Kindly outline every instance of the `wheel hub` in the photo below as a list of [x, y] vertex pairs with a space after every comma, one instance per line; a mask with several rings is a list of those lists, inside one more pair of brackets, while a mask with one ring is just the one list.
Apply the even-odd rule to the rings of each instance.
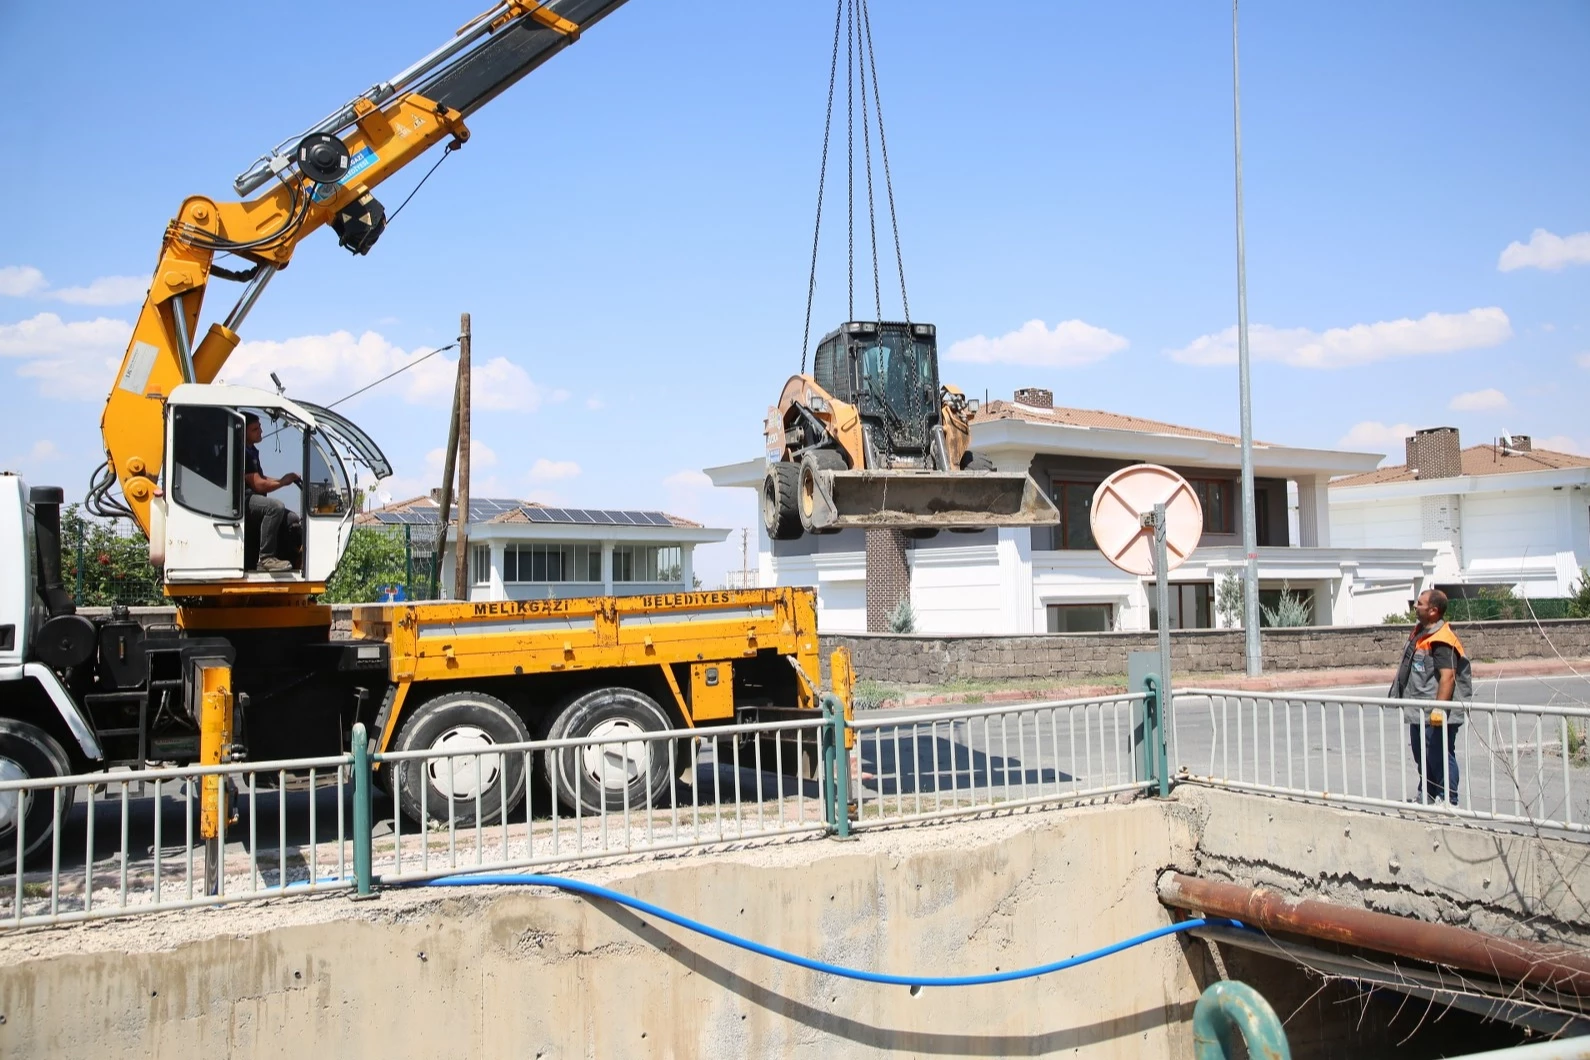
[[432, 752], [459, 756], [432, 758], [425, 762], [428, 779], [434, 789], [455, 799], [470, 799], [490, 789], [502, 771], [502, 755], [495, 753], [477, 753], [496, 744], [484, 729], [470, 725], [457, 725], [443, 732], [431, 745]]
[[[21, 816], [24, 792], [15, 790], [0, 791], [0, 832], [9, 833], [15, 829]], [[29, 775], [23, 767], [12, 759], [0, 757], [0, 781], [16, 781], [29, 779]]]
[[[646, 740], [636, 740], [606, 742], [586, 747], [581, 752], [582, 767], [589, 778], [603, 789], [623, 789], [646, 771], [648, 748]], [[639, 736], [647, 731], [631, 720], [614, 718], [601, 721], [586, 735], [589, 740], [611, 740], [618, 737]]]

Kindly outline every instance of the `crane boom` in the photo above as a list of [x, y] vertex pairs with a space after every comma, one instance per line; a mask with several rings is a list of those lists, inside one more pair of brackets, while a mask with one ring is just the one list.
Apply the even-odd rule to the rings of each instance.
[[[101, 420], [109, 474], [119, 483], [128, 511], [147, 535], [151, 528], [150, 504], [158, 491], [164, 460], [164, 401], [179, 384], [212, 382], [239, 342], [239, 328], [273, 275], [288, 265], [299, 242], [329, 223], [344, 247], [359, 255], [367, 252], [381, 233], [386, 215], [371, 190], [438, 143], [450, 139], [449, 150], [462, 145], [469, 135], [464, 119], [574, 41], [582, 31], [619, 7], [625, 0], [507, 0], [470, 21], [453, 38], [388, 81], [381, 82], [295, 139], [283, 142], [238, 176], [233, 185], [241, 197], [268, 190], [245, 201], [219, 201], [203, 196], [188, 197], [165, 230], [157, 266]], [[230, 313], [199, 339], [196, 332], [208, 285], [214, 277], [244, 281], [244, 290]], [[231, 254], [249, 264], [243, 272], [219, 269], [213, 261], [218, 254]]]

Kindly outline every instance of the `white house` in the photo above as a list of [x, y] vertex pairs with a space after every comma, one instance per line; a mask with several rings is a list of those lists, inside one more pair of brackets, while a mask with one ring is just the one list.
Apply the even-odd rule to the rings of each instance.
[[[1017, 633], [1152, 628], [1152, 584], [1111, 567], [1094, 546], [1087, 518], [1093, 492], [1105, 476], [1126, 465], [1147, 462], [1168, 465], [1188, 478], [1201, 495], [1206, 523], [1202, 544], [1172, 576], [1172, 627], [1193, 628], [1220, 625], [1215, 605], [1216, 587], [1225, 573], [1242, 570], [1239, 438], [1110, 412], [1055, 408], [1048, 390], [1018, 390], [1016, 401], [993, 401], [978, 412], [971, 426], [973, 450], [993, 459], [1000, 470], [1029, 472], [1062, 512], [1061, 526], [942, 534], [928, 540], [909, 540], [890, 532], [854, 530], [775, 544], [762, 533], [759, 543], [762, 585], [809, 584], [818, 588], [820, 628], [836, 632], [867, 630], [879, 628], [907, 582], [919, 632], [929, 633]], [[1435, 549], [1419, 547], [1343, 547], [1333, 540], [1328, 485], [1333, 477], [1370, 471], [1381, 459], [1376, 455], [1254, 443], [1257, 533], [1261, 598], [1273, 605], [1284, 587], [1308, 599], [1316, 625], [1376, 622], [1389, 611], [1402, 609], [1433, 571]], [[759, 459], [705, 470], [717, 486], [760, 489], [766, 465]]]
[[[595, 595], [633, 595], [693, 588], [692, 552], [696, 545], [725, 541], [729, 530], [711, 528], [664, 512], [562, 508], [513, 499], [470, 499], [468, 541], [471, 560], [470, 600], [488, 601], [577, 597]], [[414, 538], [427, 555], [433, 550], [440, 506], [436, 497], [419, 497], [361, 514], [360, 525], [417, 528]], [[453, 586], [453, 548], [444, 555], [440, 583]]]
[[1514, 435], [1495, 444], [1461, 448], [1458, 430], [1444, 427], [1418, 431], [1406, 441], [1406, 463], [1333, 481], [1328, 492], [1335, 539], [1351, 546], [1436, 549], [1433, 583], [1453, 595], [1469, 595], [1476, 586], [1507, 586], [1528, 597], [1569, 596], [1590, 558], [1590, 458], [1534, 449], [1528, 436]]

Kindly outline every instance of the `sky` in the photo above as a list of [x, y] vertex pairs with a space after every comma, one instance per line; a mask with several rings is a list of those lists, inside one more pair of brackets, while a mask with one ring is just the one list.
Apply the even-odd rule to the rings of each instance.
[[[712, 489], [701, 468], [756, 457], [766, 410], [800, 360], [835, 7], [831, 3], [702, 5], [681, 0], [633, 0], [470, 119], [471, 141], [442, 165], [366, 258], [348, 256], [328, 229], [308, 238], [250, 316], [225, 380], [263, 384], [274, 370], [293, 396], [327, 404], [451, 342], [469, 311], [475, 364], [473, 493], [587, 507], [657, 508], [733, 531], [725, 544], [698, 549], [695, 568], [709, 587], [740, 563], [739, 530], [757, 519], [752, 491]], [[1281, 444], [1399, 454], [1412, 428], [1455, 425], [1469, 445], [1520, 432], [1542, 447], [1590, 454], [1590, 6], [1584, 3], [1250, 2], [1241, 9], [1241, 68], [1247, 272], [1256, 437]], [[1060, 405], [1116, 411], [1235, 433], [1238, 424], [1230, 6], [1212, 2], [1091, 4], [1013, 0], [994, 11], [934, 0], [871, 0], [871, 20], [911, 317], [938, 325], [945, 379], [980, 397], [1045, 386]], [[0, 466], [80, 495], [104, 454], [97, 424], [169, 219], [187, 195], [229, 198], [232, 178], [260, 154], [438, 45], [478, 12], [480, 0], [391, 1], [353, 22], [262, 20], [255, 9], [178, 0], [68, 5], [0, 2], [0, 68], [11, 103], [0, 114], [8, 158], [0, 173]], [[454, 363], [444, 352], [339, 407], [377, 439], [397, 470], [377, 491], [399, 500], [438, 486]], [[842, 65], [812, 321], [813, 339], [848, 317]], [[855, 314], [875, 311], [858, 142]], [[879, 171], [882, 313], [901, 310]], [[390, 211], [430, 167], [430, 155], [377, 189]], [[223, 317], [235, 294], [217, 282], [200, 327]]]

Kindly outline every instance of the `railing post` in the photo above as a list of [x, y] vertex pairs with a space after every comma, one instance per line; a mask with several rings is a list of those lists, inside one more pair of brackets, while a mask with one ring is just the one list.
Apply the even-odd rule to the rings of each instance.
[[353, 864], [358, 898], [372, 897], [372, 787], [371, 764], [368, 736], [363, 723], [355, 723], [352, 730], [352, 765], [354, 789], [353, 800]]
[[1162, 797], [1167, 797], [1170, 789], [1166, 738], [1169, 710], [1166, 685], [1158, 670], [1164, 659], [1156, 652], [1130, 652], [1128, 656], [1128, 691], [1144, 697], [1141, 712], [1141, 742], [1137, 747], [1138, 762], [1145, 785]]
[[849, 813], [849, 785], [851, 762], [847, 740], [847, 726], [842, 702], [831, 693], [824, 693], [820, 700], [826, 724], [823, 730], [824, 793], [824, 813], [830, 834], [839, 839], [848, 839], [851, 835]]
[[1145, 724], [1144, 755], [1147, 779], [1152, 783], [1157, 784], [1158, 797], [1167, 798], [1170, 792], [1166, 741], [1168, 705], [1162, 693], [1162, 686], [1158, 675], [1148, 675], [1145, 681], [1145, 697], [1144, 712]]

